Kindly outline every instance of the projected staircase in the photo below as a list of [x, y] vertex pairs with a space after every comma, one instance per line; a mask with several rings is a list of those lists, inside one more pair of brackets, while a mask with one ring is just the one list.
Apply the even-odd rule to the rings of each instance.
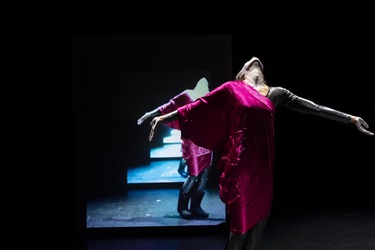
[[181, 156], [181, 145], [180, 132], [181, 131], [172, 129], [170, 135], [169, 135], [163, 138], [163, 145], [160, 147], [154, 148], [150, 150], [150, 156], [151, 160], [172, 159], [176, 159], [180, 160]]
[[150, 164], [146, 166], [139, 166], [132, 168], [128, 168], [127, 184], [135, 183], [181, 183], [185, 181], [185, 178], [180, 175], [177, 171], [180, 163], [182, 154], [181, 147], [180, 130], [171, 129], [170, 134], [164, 137], [162, 146], [150, 149]]

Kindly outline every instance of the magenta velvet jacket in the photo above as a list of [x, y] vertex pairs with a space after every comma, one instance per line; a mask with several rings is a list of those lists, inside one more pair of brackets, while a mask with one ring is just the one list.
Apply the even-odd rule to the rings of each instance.
[[314, 115], [344, 123], [350, 123], [351, 115], [347, 114], [300, 97], [282, 87], [270, 87], [266, 98], [258, 93], [255, 89], [241, 81], [229, 81], [218, 87], [204, 97], [199, 98], [195, 102], [179, 108], [179, 124], [181, 131], [181, 136], [192, 141], [199, 146], [209, 149], [218, 151], [220, 155], [218, 166], [220, 173], [220, 198], [226, 205], [230, 221], [231, 231], [235, 233], [245, 233], [259, 222], [269, 215], [272, 201], [273, 189], [274, 135], [274, 117], [276, 108], [284, 107], [290, 110], [307, 114]]
[[219, 152], [220, 156], [218, 166], [220, 173], [220, 198], [226, 205], [230, 223], [231, 231], [235, 233], [245, 233], [259, 222], [268, 216], [271, 208], [273, 192], [274, 135], [274, 118], [275, 108], [272, 102], [267, 98], [258, 93], [255, 89], [241, 81], [229, 81], [216, 88], [206, 95], [198, 99], [194, 102], [178, 108], [180, 129], [182, 138], [193, 141], [198, 146]]
[[[189, 175], [196, 176], [200, 174], [201, 172], [212, 164], [212, 158], [213, 152], [210, 150], [196, 145], [190, 140], [181, 137], [182, 141], [181, 146], [182, 152], [182, 156], [186, 161], [187, 166]], [[185, 91], [174, 97], [168, 102], [161, 106], [157, 108], [162, 114], [166, 114], [175, 110], [179, 107], [183, 106], [194, 101], [186, 91]], [[164, 124], [167, 126], [176, 129], [180, 130], [179, 122], [177, 120]]]

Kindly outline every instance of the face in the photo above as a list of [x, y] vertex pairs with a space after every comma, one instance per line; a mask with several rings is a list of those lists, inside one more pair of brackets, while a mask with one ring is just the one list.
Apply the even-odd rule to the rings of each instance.
[[245, 64], [245, 70], [248, 72], [256, 71], [259, 72], [259, 70], [262, 74], [262, 68], [260, 63], [258, 62], [260, 61], [254, 60], [253, 59], [251, 60], [246, 63]]
[[262, 84], [264, 80], [264, 76], [263, 76], [261, 64], [260, 65], [259, 61], [249, 61], [249, 63], [247, 66], [245, 63], [245, 74], [244, 76], [246, 81], [247, 81], [253, 84], [253, 85], [257, 85]]

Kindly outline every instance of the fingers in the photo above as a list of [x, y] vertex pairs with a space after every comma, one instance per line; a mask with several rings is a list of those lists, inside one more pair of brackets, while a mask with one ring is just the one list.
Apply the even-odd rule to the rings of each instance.
[[145, 118], [141, 117], [143, 118], [141, 118], [137, 120], [137, 124], [140, 125], [145, 121]]
[[156, 125], [156, 118], [155, 118], [150, 122], [150, 125], [153, 129]]
[[151, 122], [150, 124], [151, 128], [149, 136], [149, 140], [150, 142], [152, 141], [154, 137], [155, 131], [157, 124], [157, 120], [155, 117]]
[[360, 131], [365, 134], [371, 136], [375, 135], [371, 132], [362, 128], [361, 127]]
[[362, 125], [366, 128], [369, 128], [368, 124], [361, 118], [359, 120], [361, 124]]
[[153, 140], [154, 134], [154, 129], [151, 129], [149, 136], [149, 141], [151, 142]]
[[373, 136], [374, 134], [366, 129], [370, 128], [369, 127], [369, 125], [361, 118], [359, 118], [355, 124], [358, 130], [363, 133], [367, 135]]
[[146, 114], [142, 116], [142, 117], [137, 120], [137, 124], [140, 125], [148, 118], [148, 115]]

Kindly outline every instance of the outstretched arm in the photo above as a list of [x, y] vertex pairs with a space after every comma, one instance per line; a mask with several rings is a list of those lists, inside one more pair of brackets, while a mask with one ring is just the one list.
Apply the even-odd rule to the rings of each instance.
[[[180, 93], [172, 98], [167, 102], [166, 103], [161, 105], [153, 110], [149, 112], [146, 112], [142, 117], [137, 120], [137, 124], [140, 125], [147, 119], [162, 115], [162, 114], [166, 114], [175, 110], [179, 107], [180, 107], [188, 103], [191, 103], [193, 100], [191, 95], [194, 94], [195, 97], [196, 93], [194, 91], [190, 90], [185, 90]], [[169, 126], [176, 129], [176, 128], [173, 124], [169, 124]]]
[[174, 111], [160, 116], [154, 117], [150, 124], [151, 128], [151, 130], [149, 136], [149, 141], [152, 141], [154, 137], [155, 132], [159, 125], [167, 123], [178, 119], [178, 114], [177, 110]]
[[347, 114], [327, 107], [320, 105], [318, 105], [313, 102], [303, 98], [292, 95], [294, 96], [292, 100], [285, 106], [288, 108], [299, 112], [316, 115], [330, 119], [346, 123], [350, 123], [354, 124], [359, 131], [367, 135], [373, 136], [374, 134], [366, 129], [370, 128], [367, 123], [360, 117]]
[[276, 108], [281, 107], [285, 107], [292, 110], [303, 113], [317, 115], [329, 119], [345, 123], [349, 123], [354, 124], [359, 131], [367, 135], [373, 136], [374, 134], [366, 129], [370, 128], [367, 123], [360, 117], [347, 114], [315, 103], [309, 100], [300, 97], [296, 95], [287, 89], [280, 87], [271, 87], [267, 97], [273, 102]]
[[149, 112], [146, 112], [142, 117], [137, 120], [137, 125], [141, 125], [146, 119], [160, 115], [161, 113], [158, 108], [155, 109]]

